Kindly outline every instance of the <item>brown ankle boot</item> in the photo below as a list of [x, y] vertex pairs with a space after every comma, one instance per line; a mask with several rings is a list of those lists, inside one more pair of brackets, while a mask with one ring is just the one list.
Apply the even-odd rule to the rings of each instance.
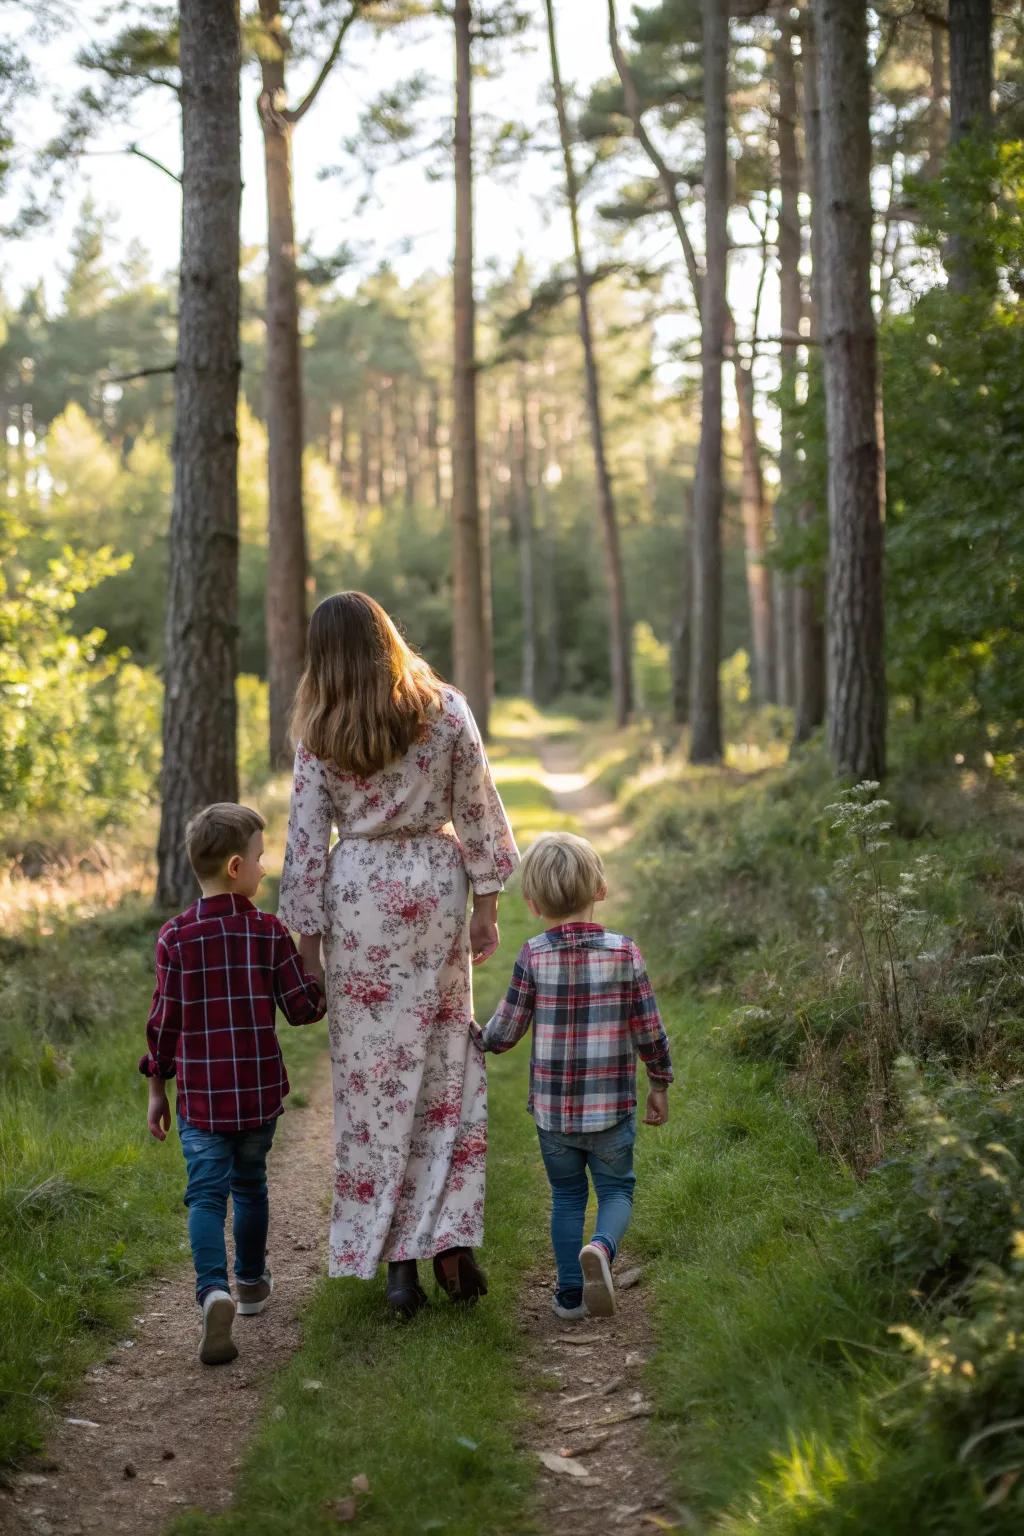
[[485, 1274], [476, 1263], [471, 1249], [463, 1247], [448, 1249], [434, 1257], [433, 1266], [436, 1281], [454, 1303], [475, 1303], [482, 1296], [487, 1294], [487, 1282]]

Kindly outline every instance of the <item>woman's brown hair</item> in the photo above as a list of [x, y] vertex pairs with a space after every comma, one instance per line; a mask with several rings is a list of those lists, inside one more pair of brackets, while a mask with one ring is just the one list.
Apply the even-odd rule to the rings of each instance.
[[346, 772], [367, 776], [403, 756], [441, 705], [441, 682], [430, 666], [409, 647], [384, 609], [371, 596], [348, 590], [325, 599], [315, 608], [309, 627], [307, 664], [298, 687], [292, 719], [292, 735], [317, 757]]

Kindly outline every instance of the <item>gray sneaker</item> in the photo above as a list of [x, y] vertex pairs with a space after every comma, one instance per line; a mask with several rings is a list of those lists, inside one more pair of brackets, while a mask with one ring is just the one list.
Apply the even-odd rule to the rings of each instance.
[[238, 1350], [232, 1338], [232, 1329], [235, 1313], [235, 1305], [230, 1295], [224, 1290], [214, 1290], [205, 1296], [202, 1306], [202, 1329], [199, 1353], [200, 1361], [207, 1365], [227, 1363], [237, 1358]]
[[273, 1290], [273, 1279], [271, 1273], [267, 1268], [260, 1280], [253, 1282], [236, 1281], [236, 1290], [238, 1298], [237, 1311], [238, 1315], [247, 1316], [259, 1314], [266, 1308]]
[[557, 1293], [551, 1297], [552, 1309], [556, 1316], [562, 1320], [569, 1321], [581, 1320], [587, 1316], [587, 1311], [582, 1301], [574, 1307], [564, 1305], [559, 1299]]

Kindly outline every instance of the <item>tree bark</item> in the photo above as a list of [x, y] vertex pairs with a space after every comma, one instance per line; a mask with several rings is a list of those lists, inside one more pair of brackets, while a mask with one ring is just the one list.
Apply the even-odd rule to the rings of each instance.
[[936, 178], [941, 170], [946, 148], [947, 132], [945, 105], [946, 83], [945, 37], [947, 29], [938, 18], [928, 16], [930, 36], [930, 78], [928, 120], [928, 149], [927, 174], [929, 178]]
[[740, 356], [735, 337], [735, 328], [728, 317], [727, 330], [732, 356], [741, 444], [741, 500], [745, 550], [745, 563], [751, 630], [751, 665], [753, 696], [761, 704], [776, 699], [775, 672], [775, 622], [772, 574], [765, 563], [767, 526], [769, 515], [766, 503], [760, 446], [757, 435], [752, 364]]
[[[825, 669], [824, 592], [819, 572], [807, 566], [798, 572], [794, 593], [795, 669], [794, 740], [797, 744], [807, 740], [825, 719]], [[811, 336], [820, 337], [822, 309], [822, 252], [821, 229], [823, 210], [820, 185], [820, 115], [816, 34], [813, 13], [806, 13], [802, 43], [802, 80], [804, 92], [806, 180], [810, 204], [810, 238], [812, 262], [809, 311]], [[805, 534], [818, 515], [818, 507], [811, 498], [801, 504], [798, 515]], [[809, 370], [808, 390], [816, 388], [817, 370]]]
[[879, 465], [876, 425], [876, 335], [871, 303], [870, 100], [866, 6], [845, 0], [816, 0], [820, 59], [822, 231], [823, 245], [824, 360], [829, 461], [828, 489], [830, 541], [828, 612], [829, 745], [836, 771], [862, 779], [880, 779], [885, 772], [886, 698]]
[[261, 89], [257, 105], [263, 135], [267, 205], [266, 356], [266, 408], [268, 439], [268, 543], [266, 605], [267, 667], [269, 690], [269, 752], [271, 767], [284, 767], [290, 760], [289, 715], [305, 655], [307, 618], [306, 607], [307, 556], [302, 483], [303, 415], [291, 152], [292, 125], [286, 109], [285, 64], [288, 44], [278, 0], [260, 0], [260, 14], [267, 45], [261, 51]]
[[[779, 496], [776, 500], [776, 536], [784, 538], [793, 516], [792, 490], [799, 471], [797, 452], [797, 387], [799, 370], [798, 341], [803, 313], [803, 299], [800, 266], [802, 242], [799, 201], [801, 172], [797, 136], [798, 104], [791, 20], [786, 12], [779, 18], [774, 47], [775, 73], [778, 93], [776, 127], [780, 196], [778, 242], [781, 334], [779, 407], [780, 413]], [[775, 572], [777, 693], [779, 703], [793, 707], [796, 696], [795, 589], [790, 572]]]
[[949, 0], [950, 140], [955, 144], [971, 133], [987, 134], [991, 128], [992, 62], [992, 0]]
[[587, 405], [595, 470], [598, 505], [603, 534], [606, 584], [609, 606], [610, 665], [615, 722], [621, 726], [627, 722], [632, 708], [631, 640], [615, 503], [605, 445], [599, 379], [590, 315], [589, 282], [583, 259], [578, 210], [578, 188], [558, 56], [553, 0], [545, 0], [552, 79], [566, 181], [567, 204], [570, 216]]
[[718, 0], [701, 0], [704, 71], [706, 268], [702, 308], [702, 413], [694, 498], [693, 666], [692, 671], [690, 760], [695, 763], [720, 761], [722, 753], [719, 670], [721, 645], [722, 388], [728, 248], [727, 77], [728, 13]]
[[684, 511], [683, 550], [683, 563], [678, 602], [672, 624], [670, 650], [670, 672], [673, 722], [680, 725], [688, 724], [690, 716], [690, 703], [692, 660], [693, 516], [691, 503]]
[[519, 420], [516, 426], [516, 501], [522, 632], [520, 691], [527, 700], [535, 701], [537, 690], [537, 648], [534, 557], [534, 519], [533, 496], [535, 477], [530, 473], [533, 459], [531, 439], [531, 403], [526, 379], [521, 374], [519, 396]]
[[455, 683], [465, 692], [482, 734], [487, 735], [493, 680], [489, 538], [487, 521], [480, 503], [478, 471], [475, 301], [473, 283], [473, 190], [471, 80], [472, 0], [455, 0], [456, 96], [454, 139], [455, 210], [453, 417], [452, 449], [454, 560], [453, 650]]
[[240, 39], [238, 0], [180, 0], [180, 48], [183, 158], [179, 321], [175, 380], [174, 491], [169, 542], [161, 819], [158, 848], [157, 901], [161, 906], [183, 908], [198, 892], [183, 846], [188, 817], [207, 803], [238, 799], [235, 683], [238, 615], [237, 403], [240, 367], [239, 322], [239, 218], [241, 187], [239, 79]]
[[[950, 142], [954, 146], [967, 136], [982, 138], [991, 133], [992, 57], [992, 0], [949, 0]], [[961, 229], [948, 242], [946, 262], [951, 290], [965, 295], [979, 286], [976, 243]], [[971, 210], [964, 209], [964, 224], [969, 220]]]

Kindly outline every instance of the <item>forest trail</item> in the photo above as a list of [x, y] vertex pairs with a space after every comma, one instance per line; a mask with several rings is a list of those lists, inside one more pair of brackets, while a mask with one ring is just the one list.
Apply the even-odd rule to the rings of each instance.
[[[300, 1341], [299, 1312], [324, 1265], [332, 1161], [330, 1074], [321, 1069], [311, 1089], [309, 1107], [288, 1109], [269, 1165], [271, 1209], [270, 1261], [276, 1285], [271, 1304], [261, 1316], [236, 1319], [234, 1334], [240, 1353], [235, 1362], [215, 1368], [199, 1367], [196, 1356], [199, 1329], [191, 1265], [155, 1283], [141, 1296], [135, 1332], [92, 1369], [71, 1404], [61, 1409], [44, 1457], [37, 1458], [31, 1470], [13, 1474], [9, 1489], [0, 1488], [0, 1531], [16, 1536], [80, 1536], [93, 1532], [123, 1536], [155, 1536], [187, 1509], [217, 1512], [229, 1506], [238, 1465], [259, 1418], [262, 1399], [276, 1371], [290, 1360]], [[168, 1141], [166, 1155], [178, 1155], [177, 1145]]]
[[[525, 1438], [542, 1463], [537, 1485], [536, 1512], [540, 1529], [549, 1536], [571, 1536], [580, 1532], [613, 1532], [628, 1536], [651, 1536], [651, 1532], [686, 1529], [685, 1516], [670, 1500], [667, 1475], [653, 1454], [647, 1429], [653, 1408], [643, 1383], [643, 1369], [654, 1347], [648, 1310], [649, 1292], [643, 1269], [633, 1264], [627, 1247], [616, 1261], [618, 1309], [613, 1319], [564, 1323], [551, 1311], [551, 1261], [547, 1257], [528, 1280], [520, 1303], [520, 1318], [528, 1343], [527, 1372], [531, 1412]], [[545, 786], [559, 809], [572, 816], [603, 854], [624, 844], [630, 832], [619, 820], [617, 804], [580, 770], [579, 744], [571, 740], [538, 742]]]

